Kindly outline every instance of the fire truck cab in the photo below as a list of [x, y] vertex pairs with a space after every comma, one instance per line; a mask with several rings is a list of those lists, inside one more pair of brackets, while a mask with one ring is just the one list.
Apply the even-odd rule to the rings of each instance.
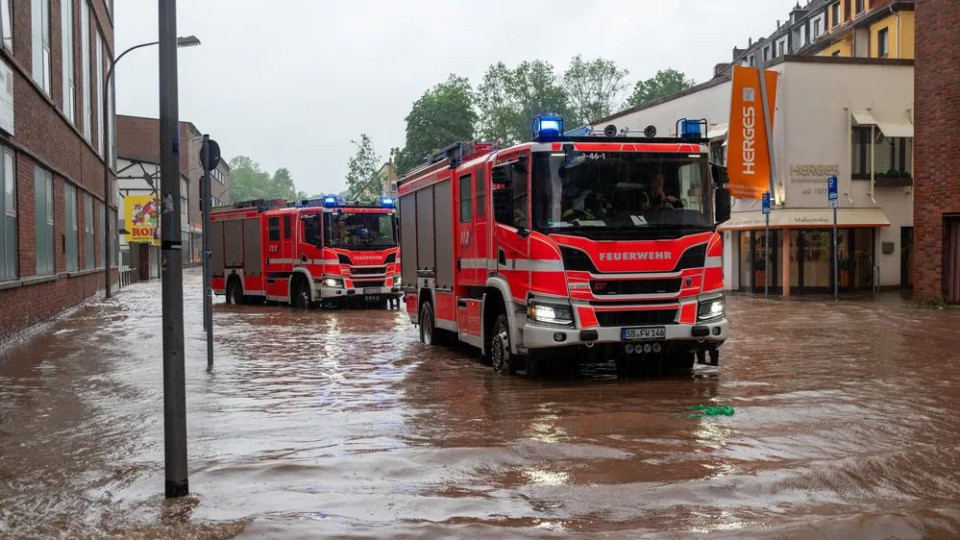
[[491, 143], [454, 143], [399, 180], [403, 289], [411, 322], [419, 325], [421, 341], [432, 344], [451, 338], [476, 346], [497, 371], [512, 373], [521, 367], [599, 352], [617, 360], [619, 366], [655, 363], [663, 368], [692, 369], [694, 360], [719, 362], [718, 347], [728, 338], [721, 259], [723, 246], [715, 225], [729, 218], [730, 197], [722, 167], [710, 166], [705, 121], [678, 121], [678, 138], [631, 136], [609, 125], [604, 132], [587, 128], [578, 136], [563, 135], [561, 117], [537, 117], [534, 141], [502, 149]]
[[227, 302], [236, 304], [274, 301], [307, 308], [315, 304], [361, 304], [383, 306], [400, 297], [399, 252], [394, 201], [388, 197], [373, 205], [347, 204], [335, 197], [327, 196], [320, 199], [289, 203], [281, 200], [255, 200], [212, 209], [210, 234], [212, 286], [215, 294], [226, 296]]

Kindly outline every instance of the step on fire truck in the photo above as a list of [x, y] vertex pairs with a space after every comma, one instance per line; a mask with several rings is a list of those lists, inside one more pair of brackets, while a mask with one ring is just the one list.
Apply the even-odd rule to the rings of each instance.
[[619, 370], [643, 364], [660, 370], [693, 368], [693, 361], [719, 363], [718, 348], [728, 336], [723, 289], [721, 237], [715, 227], [730, 217], [730, 196], [723, 167], [709, 165], [705, 120], [677, 122], [677, 138], [657, 138], [651, 125], [641, 138], [608, 125], [604, 131], [583, 128], [577, 136], [563, 134], [562, 117], [537, 117], [533, 141], [502, 149], [488, 142], [454, 143], [399, 180], [403, 290], [410, 319], [419, 326], [420, 340], [431, 345], [450, 338], [478, 347], [496, 371], [512, 373], [522, 367], [529, 371], [544, 363], [605, 355], [616, 360]]
[[274, 301], [307, 308], [314, 304], [361, 304], [383, 307], [400, 297], [399, 254], [394, 200], [385, 197], [376, 205], [344, 204], [338, 197], [326, 196], [321, 199], [290, 203], [280, 200], [255, 200], [212, 209], [210, 237], [212, 286], [215, 294], [226, 296], [226, 302], [234, 304]]

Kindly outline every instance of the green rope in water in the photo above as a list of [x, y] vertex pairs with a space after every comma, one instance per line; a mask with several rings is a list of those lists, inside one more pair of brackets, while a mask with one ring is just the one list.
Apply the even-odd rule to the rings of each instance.
[[705, 416], [732, 416], [735, 412], [734, 408], [730, 406], [709, 406], [700, 404], [702, 405], [692, 405], [687, 408], [690, 410], [699, 411], [688, 416], [690, 418], [701, 418]]

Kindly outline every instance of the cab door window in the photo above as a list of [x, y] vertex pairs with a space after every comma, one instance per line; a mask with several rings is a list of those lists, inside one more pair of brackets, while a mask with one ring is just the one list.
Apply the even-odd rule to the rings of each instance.
[[280, 221], [279, 217], [273, 217], [268, 219], [268, 240], [272, 242], [280, 240]]
[[465, 223], [472, 221], [473, 217], [472, 212], [472, 196], [473, 192], [472, 185], [472, 174], [467, 174], [459, 178], [459, 200], [460, 222]]

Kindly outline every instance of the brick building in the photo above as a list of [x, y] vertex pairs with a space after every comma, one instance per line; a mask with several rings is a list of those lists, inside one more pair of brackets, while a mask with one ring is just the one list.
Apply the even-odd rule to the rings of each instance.
[[0, 347], [21, 330], [45, 320], [97, 293], [104, 285], [104, 269], [115, 246], [105, 246], [104, 229], [107, 218], [115, 221], [116, 203], [112, 186], [104, 192], [103, 178], [105, 164], [112, 161], [113, 145], [104, 135], [104, 125], [112, 116], [112, 106], [106, 108], [102, 100], [106, 71], [114, 55], [113, 2], [108, 0], [0, 0], [0, 192], [0, 339]]
[[916, 123], [915, 228], [914, 293], [918, 300], [936, 300], [942, 297], [952, 303], [960, 303], [960, 148], [949, 139], [960, 123], [960, 3], [955, 0], [918, 0], [916, 13], [915, 119]]
[[[128, 193], [149, 194], [148, 186], [139, 183], [144, 169], [156, 170], [156, 188], [159, 189], [159, 119], [153, 118], [117, 115], [117, 146], [121, 172], [119, 178], [121, 196]], [[201, 185], [200, 180], [203, 173], [200, 158], [202, 143], [202, 134], [192, 122], [181, 121], [179, 134], [181, 143], [179, 163], [181, 183], [182, 239], [185, 247], [184, 264], [197, 264], [201, 262], [200, 255], [202, 243], [202, 215], [199, 202]], [[229, 165], [222, 159], [217, 169], [211, 172], [212, 181], [211, 190], [214, 206], [229, 203]]]

